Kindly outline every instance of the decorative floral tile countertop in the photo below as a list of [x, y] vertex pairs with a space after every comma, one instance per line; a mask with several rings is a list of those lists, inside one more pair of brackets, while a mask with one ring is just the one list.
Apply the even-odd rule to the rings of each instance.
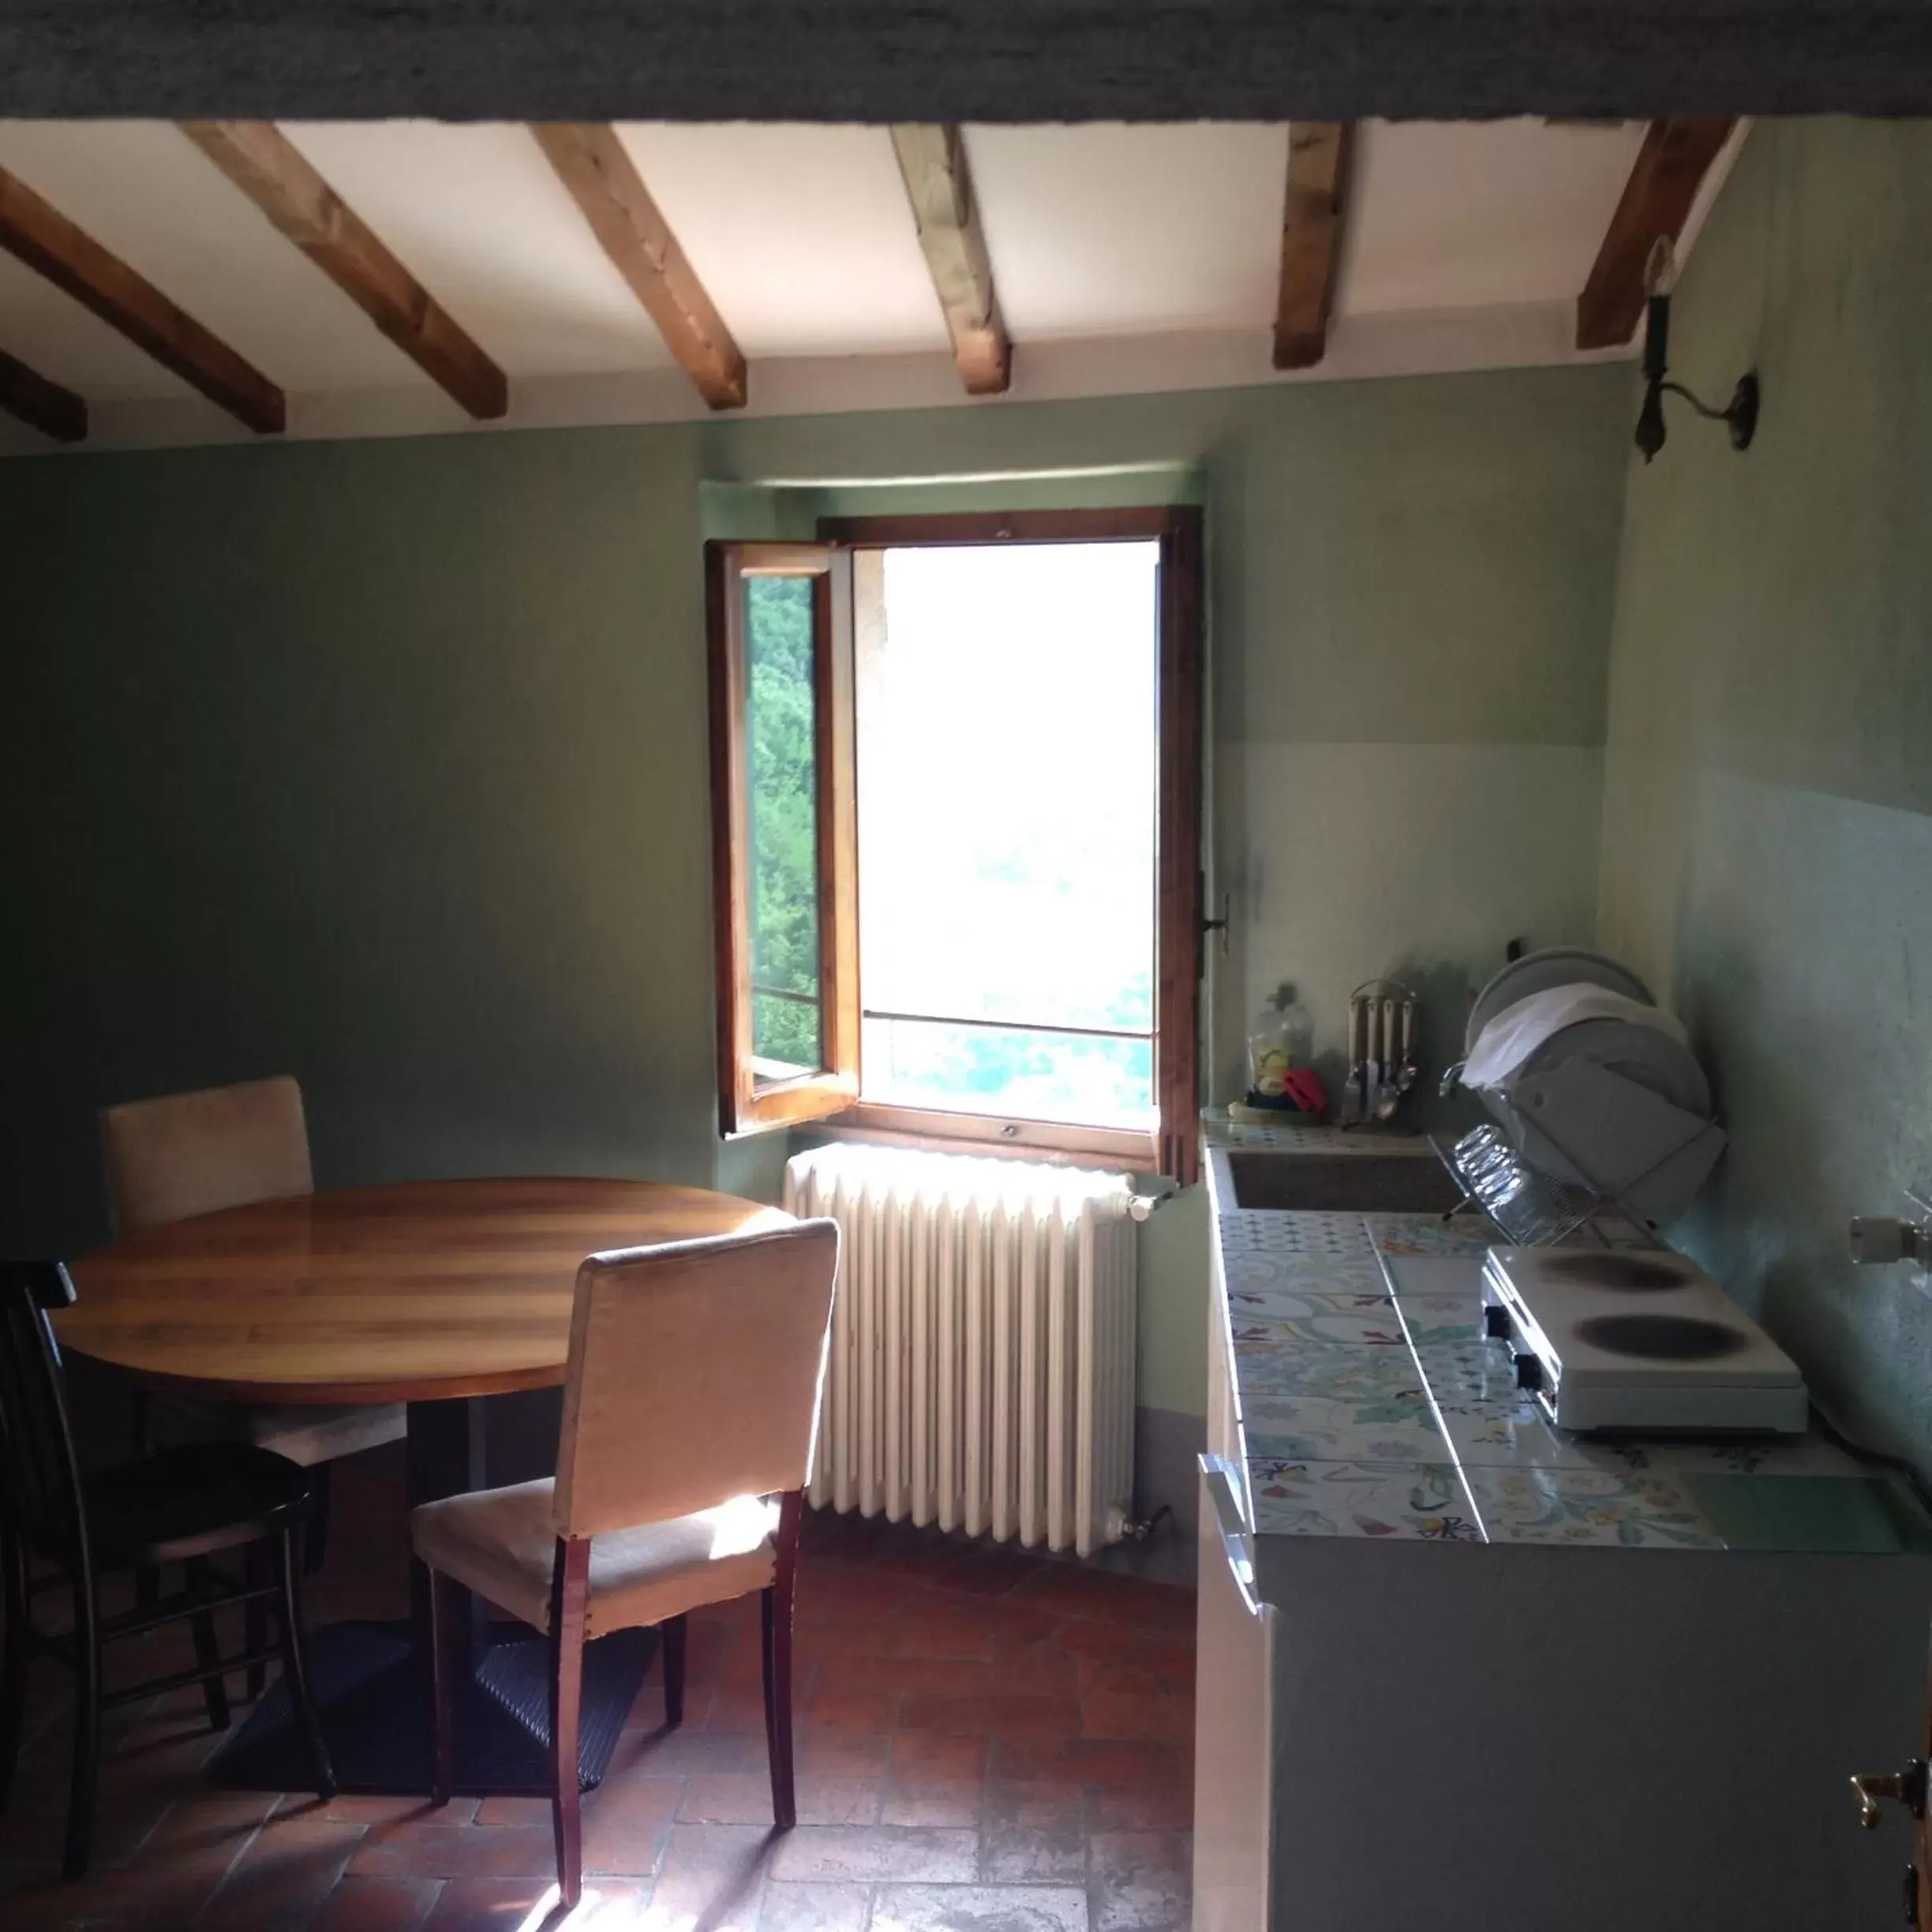
[[[1480, 1258], [1496, 1237], [1475, 1218], [1223, 1210], [1217, 1223], [1256, 1529], [1262, 1534], [1699, 1550], [1932, 1550], [1932, 1522], [1906, 1482], [1885, 1466], [1863, 1461], [1820, 1434], [1779, 1441], [1627, 1443], [1574, 1436], [1548, 1425], [1532, 1398], [1516, 1387], [1507, 1346], [1484, 1339], [1480, 1327]], [[1292, 1152], [1394, 1151], [1390, 1140], [1307, 1126], [1249, 1127], [1208, 1122], [1209, 1148], [1263, 1145]], [[1574, 1237], [1592, 1246], [1617, 1237], [1599, 1228]], [[1229, 1200], [1224, 1170], [1214, 1178], [1217, 1206]]]

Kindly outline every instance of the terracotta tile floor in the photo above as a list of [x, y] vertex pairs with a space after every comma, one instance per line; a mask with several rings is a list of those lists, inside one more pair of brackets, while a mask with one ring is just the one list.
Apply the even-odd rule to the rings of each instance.
[[[111, 1726], [95, 1872], [77, 1885], [54, 1884], [66, 1753], [58, 1675], [36, 1680], [28, 1754], [0, 1837], [0, 1924], [15, 1932], [43, 1926], [325, 1929], [646, 1927], [671, 1932], [1160, 1932], [1189, 1923], [1193, 1599], [1170, 1586], [851, 1518], [808, 1517], [797, 1614], [799, 1828], [771, 1831], [753, 1599], [693, 1616], [686, 1724], [668, 1732], [653, 1669], [601, 1790], [586, 1800], [586, 1897], [567, 1920], [547, 1909], [553, 1870], [547, 1806], [526, 1799], [461, 1800], [436, 1813], [412, 1800], [256, 1796], [210, 1791], [197, 1771], [217, 1745], [192, 1694], [120, 1713]], [[339, 1472], [337, 1537], [309, 1598], [315, 1618], [396, 1613], [406, 1577], [400, 1495], [392, 1469]]]

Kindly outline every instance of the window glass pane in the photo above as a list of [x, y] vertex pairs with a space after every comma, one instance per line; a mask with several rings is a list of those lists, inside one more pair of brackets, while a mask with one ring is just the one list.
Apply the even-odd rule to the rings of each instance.
[[[861, 943], [867, 1014], [957, 1022], [998, 1020], [1021, 1032], [867, 1020], [863, 1082], [867, 1099], [1096, 1123], [1151, 1123], [1156, 900], [1158, 543], [1148, 542], [888, 549], [862, 577], [857, 675]], [[1088, 1040], [1055, 1034], [1059, 1027], [1140, 1036], [1135, 1040]]]
[[744, 579], [750, 795], [747, 808], [751, 859], [751, 940], [753, 982], [753, 1050], [758, 1078], [765, 1082], [819, 1070], [822, 1064], [813, 640], [814, 578], [768, 576]]
[[1098, 1038], [961, 1024], [867, 1018], [862, 1025], [866, 1098], [902, 1106], [1140, 1129], [1153, 1125], [1151, 1039]]

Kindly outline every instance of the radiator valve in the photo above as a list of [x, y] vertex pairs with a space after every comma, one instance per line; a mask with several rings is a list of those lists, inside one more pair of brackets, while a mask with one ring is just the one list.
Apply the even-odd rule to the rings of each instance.
[[1106, 1521], [1109, 1541], [1144, 1541], [1164, 1519], [1174, 1516], [1170, 1506], [1164, 1503], [1159, 1506], [1150, 1517], [1144, 1521], [1133, 1518], [1126, 1507], [1118, 1503], [1110, 1507]]

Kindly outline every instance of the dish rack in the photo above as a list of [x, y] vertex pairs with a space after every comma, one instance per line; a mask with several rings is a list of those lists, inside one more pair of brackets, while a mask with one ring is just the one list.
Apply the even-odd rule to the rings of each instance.
[[[1644, 1184], [1664, 1177], [1679, 1162], [1691, 1163], [1706, 1172], [1724, 1140], [1723, 1131], [1710, 1121], [1696, 1121], [1691, 1131], [1649, 1166], [1616, 1185], [1599, 1185], [1586, 1178], [1568, 1181], [1533, 1166], [1500, 1127], [1485, 1123], [1455, 1140], [1431, 1133], [1430, 1143], [1465, 1198], [1445, 1219], [1471, 1207], [1479, 1209], [1513, 1247], [1555, 1245], [1608, 1213], [1623, 1219], [1645, 1245], [1661, 1242], [1661, 1223], [1642, 1209]], [[1545, 1124], [1537, 1129], [1574, 1173], [1587, 1178], [1589, 1171], [1572, 1152], [1556, 1142]]]
[[1429, 1141], [1464, 1196], [1445, 1219], [1473, 1207], [1481, 1211], [1511, 1247], [1555, 1245], [1592, 1220], [1604, 1205], [1604, 1198], [1589, 1189], [1559, 1181], [1531, 1170], [1498, 1128], [1484, 1124], [1452, 1142], [1440, 1135], [1429, 1134]]
[[[1662, 1245], [1664, 1228], [1684, 1212], [1715, 1165], [1727, 1137], [1711, 1113], [1708, 1083], [1680, 1033], [1618, 1017], [1617, 1008], [1655, 1006], [1643, 980], [1616, 960], [1583, 948], [1561, 947], [1518, 956], [1492, 979], [1473, 1005], [1465, 1035], [1467, 1050], [1475, 1053], [1490, 1026], [1528, 1001], [1601, 988], [1611, 1006], [1573, 1020], [1559, 1007], [1513, 1071], [1488, 1074], [1476, 1089], [1493, 1120], [1451, 1140], [1431, 1135], [1431, 1144], [1463, 1193], [1462, 1206], [1479, 1208], [1513, 1246], [1530, 1247], [1556, 1244], [1601, 1216], [1629, 1222], [1632, 1240], [1646, 1245]], [[1467, 1061], [1446, 1073], [1440, 1089], [1445, 1098], [1461, 1083]], [[1547, 1054], [1551, 1042], [1573, 1041], [1568, 1051]], [[1660, 1058], [1660, 1039], [1673, 1043]]]

